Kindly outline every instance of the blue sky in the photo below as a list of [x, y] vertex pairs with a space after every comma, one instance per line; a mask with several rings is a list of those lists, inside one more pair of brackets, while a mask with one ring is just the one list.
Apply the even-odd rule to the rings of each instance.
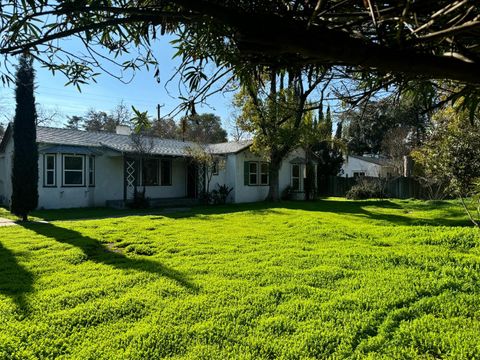
[[[179, 81], [173, 80], [166, 89], [166, 82], [174, 73], [176, 68], [179, 64], [179, 59], [172, 59], [175, 50], [169, 43], [170, 38], [162, 38], [156, 45], [156, 54], [160, 62], [160, 68], [161, 84], [157, 83], [153, 75], [153, 71], [141, 70], [136, 72], [133, 80], [128, 84], [124, 84], [117, 79], [106, 74], [103, 74], [96, 78], [97, 83], [93, 82], [83, 86], [81, 94], [73, 85], [65, 86], [67, 80], [63, 75], [58, 73], [54, 76], [47, 70], [37, 67], [36, 80], [37, 85], [36, 96], [37, 104], [49, 111], [57, 111], [60, 115], [57, 124], [51, 124], [59, 127], [67, 116], [82, 115], [91, 108], [98, 110], [108, 111], [112, 109], [123, 100], [130, 108], [131, 104], [142, 111], [148, 110], [150, 117], [157, 117], [156, 104], [162, 105], [161, 116], [165, 116], [179, 104], [177, 86]], [[197, 112], [211, 112], [221, 117], [225, 127], [232, 113], [231, 102], [231, 94], [219, 94], [210, 98], [208, 107], [198, 108]], [[7, 118], [13, 115], [15, 105], [13, 88], [0, 87], [0, 110], [2, 114], [0, 122], [5, 123]], [[75, 51], [82, 51], [81, 47], [75, 45], [72, 41], [68, 46]]]

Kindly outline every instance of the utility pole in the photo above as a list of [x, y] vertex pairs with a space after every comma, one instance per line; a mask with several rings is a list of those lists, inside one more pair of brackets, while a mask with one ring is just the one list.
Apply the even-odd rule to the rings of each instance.
[[160, 111], [161, 107], [163, 107], [166, 105], [162, 104], [163, 105], [157, 104], [157, 120], [159, 121], [161, 117], [160, 116]]

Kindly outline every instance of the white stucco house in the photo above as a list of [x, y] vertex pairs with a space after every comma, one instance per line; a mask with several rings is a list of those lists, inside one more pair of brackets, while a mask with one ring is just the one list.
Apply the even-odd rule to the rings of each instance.
[[[135, 147], [124, 126], [118, 128], [117, 133], [95, 132], [38, 126], [37, 131], [37, 140], [39, 152], [39, 203], [38, 207], [47, 209], [98, 206], [119, 203], [123, 204], [132, 199], [135, 185], [141, 188], [145, 187], [147, 197], [154, 200], [169, 199], [196, 199], [205, 188], [205, 170], [192, 163], [189, 150], [194, 143], [152, 137], [147, 140], [152, 143], [148, 156], [141, 160], [134, 156]], [[217, 184], [221, 185], [225, 184], [234, 189], [227, 200], [231, 202], [251, 202], [264, 200], [268, 192], [269, 178], [267, 162], [250, 151], [251, 141], [244, 141], [207, 145], [208, 150], [215, 155], [223, 166], [219, 166], [210, 182], [210, 189], [214, 189]], [[0, 204], [9, 206], [12, 191], [11, 176], [13, 153], [13, 127], [9, 125], [0, 144]], [[288, 186], [300, 195], [303, 191], [305, 170], [304, 154], [302, 150], [294, 150], [283, 162], [280, 172], [280, 192]]]
[[398, 175], [398, 170], [396, 170], [386, 158], [374, 156], [365, 156], [349, 155], [346, 156], [339, 175], [343, 177], [355, 177], [359, 176], [376, 177], [380, 177], [384, 178], [396, 175]]

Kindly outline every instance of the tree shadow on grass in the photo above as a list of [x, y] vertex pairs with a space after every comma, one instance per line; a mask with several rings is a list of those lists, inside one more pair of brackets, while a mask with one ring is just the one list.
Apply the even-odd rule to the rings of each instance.
[[[193, 207], [190, 211], [164, 214], [159, 213], [150, 215], [158, 215], [174, 219], [193, 218], [201, 218], [208, 221], [209, 215], [218, 215], [241, 212], [250, 212], [255, 215], [282, 214], [282, 209], [310, 211], [313, 212], [343, 214], [360, 218], [367, 218], [374, 221], [386, 222], [392, 225], [407, 225], [414, 226], [419, 225], [442, 226], [468, 226], [470, 224], [460, 209], [455, 209], [452, 204], [440, 204], [438, 208], [433, 204], [427, 202], [424, 204], [412, 204], [408, 203], [404, 205], [387, 199], [354, 201], [356, 200], [341, 200], [322, 199], [315, 201], [297, 201], [267, 202], [237, 204], [203, 207]], [[430, 211], [432, 210], [441, 210], [441, 214], [436, 215], [429, 218], [419, 218], [414, 215], [407, 215], [412, 211]], [[382, 211], [382, 209], [389, 209], [388, 213]]]
[[[174, 219], [191, 218], [200, 218], [206, 220], [212, 215], [218, 215], [241, 212], [250, 212], [254, 214], [265, 215], [276, 213], [281, 215], [282, 209], [301, 210], [315, 212], [326, 212], [349, 215], [354, 217], [365, 218], [395, 225], [408, 225], [453, 226], [469, 226], [470, 224], [463, 211], [457, 204], [447, 201], [394, 201], [387, 199], [376, 199], [356, 201], [352, 200], [334, 200], [327, 198], [314, 201], [297, 201], [263, 202], [237, 204], [217, 205], [213, 206], [197, 205], [177, 212], [160, 208], [154, 208], [139, 210], [123, 210], [104, 208], [49, 210], [39, 211], [34, 214], [50, 221], [59, 220], [104, 219], [104, 218], [134, 216], [153, 216], [166, 217]], [[437, 211], [437, 213], [426, 217], [416, 217], [414, 213], [418, 211], [422, 212]], [[382, 212], [382, 209], [388, 209], [388, 212]]]
[[16, 305], [21, 310], [25, 310], [27, 306], [25, 296], [29, 292], [31, 292], [34, 279], [34, 276], [27, 270], [19, 264], [13, 252], [5, 248], [0, 242], [0, 293], [11, 298]]
[[113, 251], [99, 241], [84, 235], [76, 231], [61, 227], [48, 223], [18, 223], [23, 227], [48, 238], [77, 247], [87, 256], [88, 260], [114, 267], [121, 270], [132, 270], [151, 273], [168, 278], [190, 291], [198, 292], [199, 288], [187, 279], [185, 275], [178, 271], [161, 264], [160, 262], [147, 259], [129, 257], [121, 253]]

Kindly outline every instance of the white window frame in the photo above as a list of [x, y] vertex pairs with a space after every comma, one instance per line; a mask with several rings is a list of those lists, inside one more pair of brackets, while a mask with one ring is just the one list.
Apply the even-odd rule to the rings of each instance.
[[[85, 187], [85, 155], [69, 154], [62, 154], [62, 186], [65, 187]], [[82, 160], [82, 168], [81, 170], [77, 170], [65, 169], [65, 158], [68, 157], [74, 157], [81, 158]], [[65, 181], [65, 175], [66, 171], [73, 172], [81, 172], [82, 176], [82, 183], [80, 184], [67, 184]]]
[[[302, 168], [301, 164], [292, 164], [291, 169], [291, 186], [294, 192], [295, 191], [302, 191], [302, 184], [301, 180]], [[293, 184], [294, 180], [294, 179], [298, 179], [298, 184], [299, 184], [297, 189], [295, 189]], [[298, 166], [298, 177], [296, 176], [294, 176], [294, 170], [293, 170], [295, 166]]]
[[[94, 187], [95, 185], [95, 157], [93, 156], [89, 156], [88, 159], [88, 173], [87, 171], [88, 177], [88, 186], [90, 187]], [[91, 177], [90, 179], [90, 175], [92, 175]], [[89, 166], [92, 165], [92, 167]]]
[[[260, 185], [267, 186], [269, 185], [269, 163], [267, 162], [260, 162], [259, 165], [259, 181]], [[265, 175], [266, 173], [267, 179], [266, 183], [262, 182], [262, 175]], [[267, 166], [267, 170], [266, 172], [262, 172], [262, 165], [266, 165]]]
[[[250, 161], [249, 163], [248, 161], [248, 171], [249, 169], [248, 176], [248, 183], [250, 186], [254, 186], [259, 184], [259, 163], [254, 161]], [[253, 175], [253, 173], [256, 177], [256, 182], [254, 183], [251, 182], [251, 175]], [[251, 169], [251, 164], [255, 164], [256, 168], [255, 172], [252, 172]]]
[[[45, 154], [44, 157], [44, 187], [56, 187], [56, 154], [52, 153], [50, 154]], [[49, 172], [53, 172], [53, 184], [49, 184], [48, 181], [48, 174]], [[48, 158], [51, 158], [49, 157], [53, 158], [53, 169], [48, 169]]]

